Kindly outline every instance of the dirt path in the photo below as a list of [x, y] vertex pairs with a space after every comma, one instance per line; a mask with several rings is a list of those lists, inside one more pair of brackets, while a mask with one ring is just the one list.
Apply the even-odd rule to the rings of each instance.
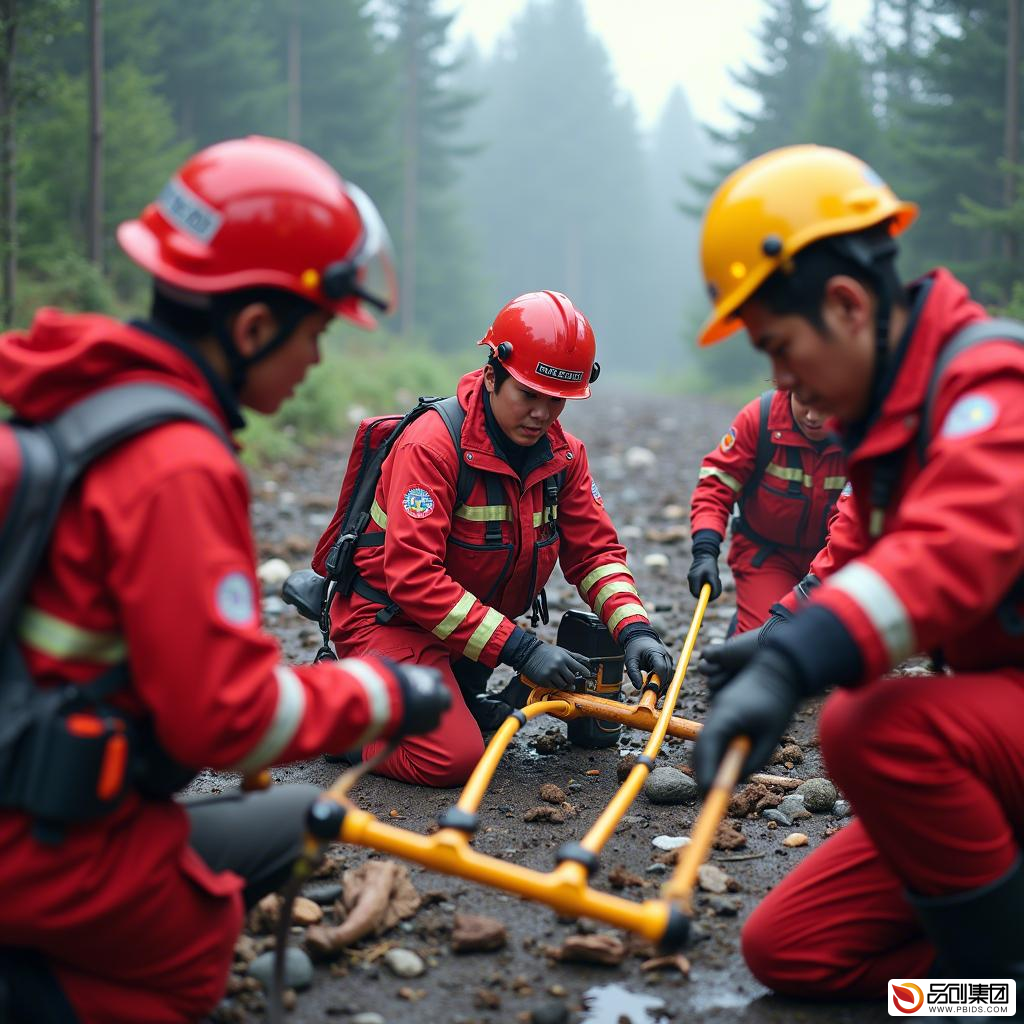
[[[610, 931], [606, 927], [560, 919], [548, 908], [450, 877], [412, 868], [410, 877], [432, 904], [381, 939], [363, 941], [356, 953], [317, 971], [311, 988], [299, 994], [291, 1022], [350, 1021], [359, 1013], [376, 1013], [387, 1024], [411, 1021], [441, 1022], [563, 1020], [592, 1024], [659, 1021], [864, 1022], [886, 1018], [885, 1006], [815, 1006], [770, 997], [745, 969], [737, 949], [740, 924], [763, 894], [844, 821], [829, 814], [816, 814], [787, 828], [756, 816], [740, 822], [747, 845], [733, 852], [714, 852], [712, 859], [734, 882], [726, 895], [698, 895], [695, 918], [706, 937], [689, 951], [693, 971], [688, 981], [672, 970], [642, 971], [643, 955], [631, 955], [617, 968], [561, 963], [543, 954], [577, 932]], [[571, 404], [564, 423], [586, 441], [594, 475], [627, 547], [640, 590], [671, 647], [679, 649], [695, 604], [684, 586], [690, 546], [680, 532], [700, 459], [729, 425], [733, 409], [706, 400], [635, 397]], [[646, 736], [623, 736], [619, 750], [562, 749], [548, 756], [533, 749], [539, 735], [565, 725], [544, 719], [530, 724], [515, 740], [484, 801], [476, 847], [508, 860], [547, 871], [559, 844], [580, 837], [614, 793], [619, 755], [639, 748]], [[254, 477], [255, 518], [261, 558], [282, 557], [295, 568], [308, 566], [309, 552], [334, 508], [344, 444], [330, 456]], [[664, 877], [655, 866], [654, 837], [687, 835], [697, 808], [653, 805], [642, 794], [607, 846], [594, 884], [605, 889], [612, 870], [621, 866], [641, 881], [616, 891], [636, 901], [655, 896]], [[417, 831], [426, 831], [456, 796], [371, 777], [358, 786], [355, 800], [369, 811]], [[450, 951], [452, 917], [459, 912], [493, 916], [507, 926], [508, 946], [499, 952], [458, 955]], [[319, 634], [268, 594], [267, 619], [293, 661], [310, 659]], [[790, 732], [802, 750], [803, 762], [771, 770], [796, 779], [821, 775], [815, 736], [816, 708], [802, 712]], [[577, 813], [563, 824], [522, 821], [524, 811], [539, 804], [539, 788], [550, 781], [565, 790]], [[388, 943], [414, 951], [426, 961], [426, 973], [408, 980], [394, 976], [379, 957]], [[540, 634], [551, 641], [562, 609], [581, 606], [578, 596], [559, 578], [548, 587], [553, 620]], [[276, 771], [277, 779], [329, 784], [338, 772], [319, 761]], [[722, 599], [710, 608], [700, 641], [723, 635], [733, 611], [730, 583]], [[690, 672], [681, 702], [681, 714], [699, 720], [706, 711], [700, 678]], [[658, 761], [667, 765], [687, 763], [687, 743], [668, 741]], [[221, 1020], [261, 1019], [236, 997], [222, 1007]], [[365, 862], [368, 850], [338, 848], [347, 868]], [[780, 841], [793, 830], [809, 836], [808, 846], [787, 849]], [[647, 568], [644, 557], [658, 552], [667, 556], [667, 568]], [[196, 788], [223, 786], [226, 780], [206, 774]]]

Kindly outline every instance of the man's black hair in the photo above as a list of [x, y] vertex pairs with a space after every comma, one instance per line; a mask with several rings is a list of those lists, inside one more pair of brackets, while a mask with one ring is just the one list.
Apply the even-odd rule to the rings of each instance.
[[225, 327], [232, 317], [248, 305], [262, 303], [267, 305], [278, 324], [294, 321], [320, 309], [316, 304], [290, 291], [268, 287], [256, 287], [209, 295], [180, 292], [155, 281], [151, 305], [150, 315], [153, 320], [169, 328], [185, 340], [193, 342], [204, 337], [216, 335], [218, 329]]
[[818, 330], [823, 330], [822, 311], [826, 284], [833, 276], [846, 275], [857, 280], [877, 296], [882, 283], [895, 306], [906, 307], [906, 295], [895, 268], [896, 248], [886, 223], [853, 233], [825, 238], [810, 244], [793, 258], [788, 268], [780, 268], [768, 277], [752, 298], [777, 315], [797, 315], [807, 320]]
[[497, 357], [492, 350], [487, 360], [487, 365], [491, 366], [493, 370], [495, 379], [495, 394], [499, 391], [504, 382], [511, 376], [509, 372]]

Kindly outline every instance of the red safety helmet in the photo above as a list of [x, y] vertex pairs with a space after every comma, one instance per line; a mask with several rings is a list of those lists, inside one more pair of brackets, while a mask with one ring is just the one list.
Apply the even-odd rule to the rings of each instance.
[[564, 294], [552, 290], [522, 294], [501, 309], [487, 333], [477, 344], [490, 346], [494, 356], [515, 380], [531, 390], [553, 397], [569, 399], [584, 399], [591, 396], [590, 384], [596, 380], [601, 368], [595, 360], [596, 343], [593, 330], [587, 319]]
[[361, 189], [343, 181], [327, 163], [299, 145], [276, 139], [254, 136], [215, 144], [190, 157], [138, 219], [121, 223], [116, 238], [129, 257], [157, 278], [179, 288], [198, 293], [218, 293], [254, 287], [273, 287], [293, 292], [331, 312], [371, 329], [377, 322], [362, 306], [363, 301], [385, 312], [393, 309], [398, 298], [389, 236], [375, 205]]

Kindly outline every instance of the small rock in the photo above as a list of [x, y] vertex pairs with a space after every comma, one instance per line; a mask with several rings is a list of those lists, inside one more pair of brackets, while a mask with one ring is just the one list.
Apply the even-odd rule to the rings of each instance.
[[646, 869], [646, 873], [651, 874], [664, 874], [668, 872], [668, 865], [660, 862], [656, 862], [649, 865]]
[[383, 1016], [375, 1012], [364, 1011], [353, 1015], [350, 1020], [350, 1024], [386, 1024], [385, 1019]]
[[806, 808], [803, 795], [800, 792], [789, 794], [780, 802], [777, 809], [792, 821], [801, 820], [810, 817], [810, 813]]
[[634, 754], [628, 754], [620, 758], [616, 771], [617, 779], [620, 784], [624, 782], [637, 762], [637, 756]]
[[846, 817], [851, 815], [852, 809], [849, 801], [842, 799], [838, 799], [834, 804], [832, 810], [832, 814], [837, 817]]
[[762, 818], [775, 822], [785, 827], [791, 826], [792, 822], [788, 815], [785, 814], [778, 809], [770, 808], [766, 808], [761, 814]]
[[729, 878], [723, 870], [714, 864], [706, 863], [698, 867], [697, 880], [698, 887], [705, 892], [723, 894], [728, 891]]
[[421, 976], [426, 970], [423, 960], [415, 952], [401, 948], [394, 948], [386, 952], [383, 959], [390, 970], [397, 976], [403, 978], [411, 978]]
[[736, 822], [726, 820], [719, 823], [712, 845], [713, 849], [721, 851], [735, 851], [746, 846], [747, 841], [741, 830], [740, 825]]
[[322, 906], [330, 906], [342, 895], [342, 886], [338, 883], [326, 883], [322, 884], [305, 886], [303, 891], [305, 896], [311, 900]]
[[672, 767], [655, 768], [645, 783], [644, 793], [652, 803], [672, 805], [694, 803], [698, 799], [699, 789], [695, 780]]
[[728, 812], [732, 817], [741, 818], [763, 811], [767, 807], [776, 807], [782, 799], [780, 795], [773, 793], [762, 783], [751, 783], [734, 795], [729, 805]]
[[833, 783], [827, 779], [821, 778], [811, 778], [800, 785], [795, 794], [803, 796], [807, 810], [817, 813], [825, 813], [830, 811], [838, 798], [837, 790]]
[[630, 886], [639, 886], [643, 884], [643, 878], [628, 870], [622, 865], [618, 865], [609, 872], [608, 881], [613, 888], [620, 889]]
[[633, 469], [652, 467], [657, 464], [657, 457], [654, 452], [647, 448], [640, 446], [632, 446], [625, 451], [623, 459], [626, 466]]
[[[289, 947], [285, 954], [284, 977], [285, 985], [290, 988], [301, 989], [307, 988], [311, 983], [313, 978], [313, 964], [304, 951], [295, 947]], [[269, 951], [257, 957], [248, 967], [248, 975], [261, 982], [268, 991], [273, 982], [274, 961], [275, 951]]]
[[783, 840], [783, 845], [789, 847], [801, 847], [808, 844], [808, 838], [806, 834], [800, 833], [792, 833]]
[[271, 588], [279, 586], [288, 578], [292, 571], [287, 562], [280, 558], [271, 558], [261, 564], [257, 570], [257, 576], [260, 582], [266, 587]]
[[501, 1006], [501, 998], [499, 994], [491, 989], [481, 988], [475, 991], [473, 1003], [476, 1008], [485, 1009], [499, 1009]]
[[507, 929], [499, 920], [479, 915], [455, 914], [451, 945], [454, 952], [459, 953], [482, 951], [493, 951], [503, 948], [507, 942]]
[[585, 962], [613, 966], [621, 964], [628, 954], [628, 947], [621, 939], [611, 933], [600, 933], [591, 935], [569, 935], [559, 949], [549, 949], [548, 953], [560, 961]]
[[663, 507], [661, 514], [664, 519], [669, 520], [676, 520], [688, 518], [689, 512], [687, 507], [679, 504], [670, 504]]
[[676, 837], [665, 835], [660, 835], [652, 839], [652, 845], [660, 850], [669, 851], [688, 845], [691, 841], [689, 836], [680, 836]]
[[539, 793], [540, 799], [548, 803], [559, 805], [567, 801], [567, 797], [564, 791], [560, 787], [553, 783], [545, 783], [540, 788]]
[[261, 604], [263, 613], [268, 616], [280, 615], [286, 611], [288, 606], [281, 598], [275, 595], [270, 595], [262, 600]]
[[738, 908], [735, 900], [730, 899], [722, 895], [713, 895], [708, 898], [708, 905], [718, 917], [731, 917], [736, 916], [738, 912]]
[[539, 805], [525, 811], [522, 817], [523, 822], [543, 821], [559, 824], [566, 822], [566, 813], [560, 808], [544, 805]]
[[653, 552], [644, 556], [643, 560], [643, 564], [649, 569], [656, 572], [662, 572], [667, 570], [670, 564], [668, 556], [659, 552]]
[[795, 744], [788, 744], [775, 751], [770, 760], [769, 764], [788, 764], [795, 765], [803, 762], [803, 753], [801, 748]]
[[564, 1003], [551, 1001], [534, 1008], [530, 1013], [529, 1020], [531, 1024], [567, 1024], [569, 1017], [569, 1009]]
[[319, 923], [323, 918], [323, 909], [315, 900], [300, 896], [295, 899], [292, 911], [292, 923], [303, 927]]

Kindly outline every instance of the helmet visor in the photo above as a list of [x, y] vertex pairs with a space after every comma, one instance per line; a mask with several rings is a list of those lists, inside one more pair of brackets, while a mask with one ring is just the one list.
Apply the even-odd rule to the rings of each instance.
[[394, 267], [392, 243], [386, 226], [376, 206], [367, 194], [357, 186], [349, 182], [346, 186], [347, 193], [358, 210], [363, 226], [363, 236], [356, 250], [349, 258], [354, 272], [353, 293], [386, 315], [394, 311], [397, 304], [397, 280]]

